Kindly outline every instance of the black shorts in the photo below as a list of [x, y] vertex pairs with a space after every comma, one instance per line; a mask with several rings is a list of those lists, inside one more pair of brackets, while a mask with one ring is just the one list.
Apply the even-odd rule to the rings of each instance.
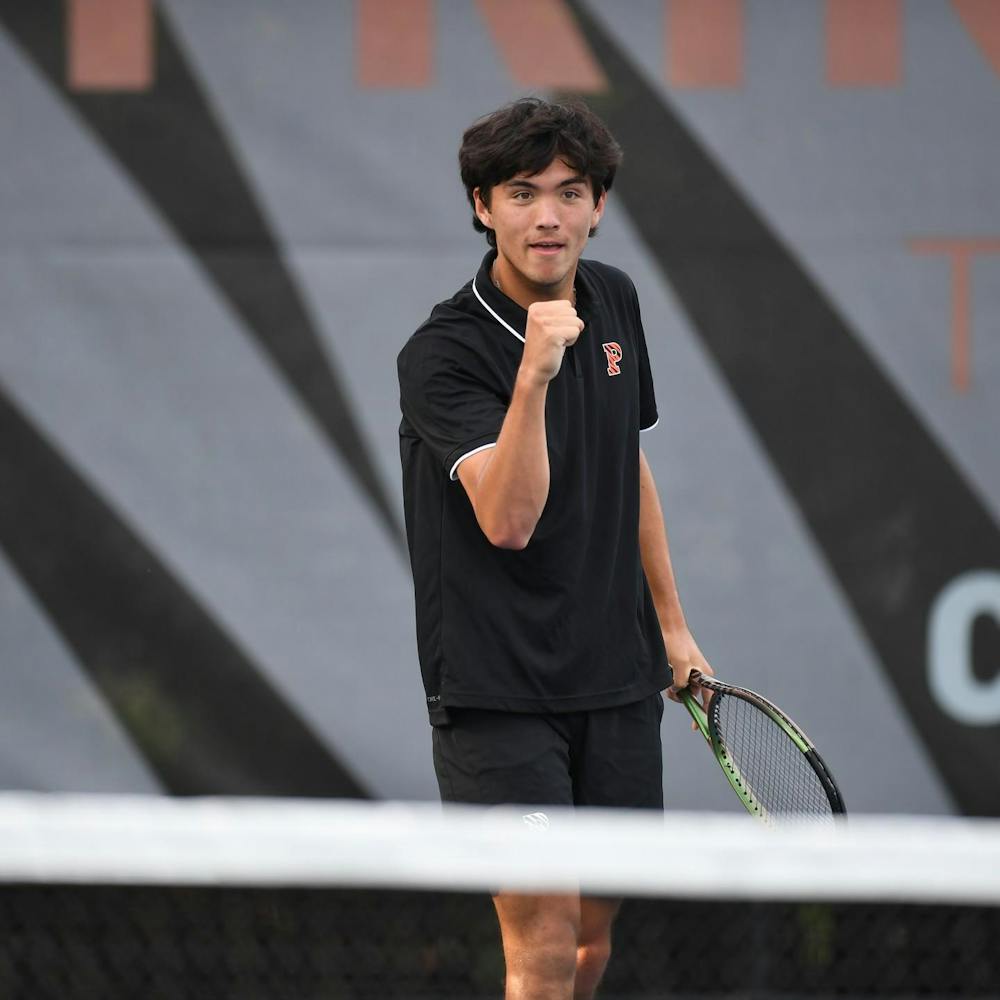
[[553, 805], [663, 809], [660, 725], [664, 706], [662, 695], [658, 692], [640, 701], [611, 708], [563, 713], [535, 714], [449, 707], [449, 723], [433, 728], [434, 764], [443, 801], [480, 804]]

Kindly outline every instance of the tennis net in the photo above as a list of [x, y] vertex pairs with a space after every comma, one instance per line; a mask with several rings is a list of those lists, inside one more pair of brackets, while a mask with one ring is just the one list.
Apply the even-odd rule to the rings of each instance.
[[860, 817], [841, 827], [766, 829], [745, 816], [616, 813], [469, 809], [382, 803], [7, 794], [0, 798], [0, 997], [27, 998], [494, 998], [502, 996], [503, 965], [489, 892], [498, 887], [527, 891], [576, 891], [628, 898], [615, 929], [615, 950], [599, 996], [606, 999], [666, 997], [996, 997], [1000, 991], [1000, 824], [981, 820]]

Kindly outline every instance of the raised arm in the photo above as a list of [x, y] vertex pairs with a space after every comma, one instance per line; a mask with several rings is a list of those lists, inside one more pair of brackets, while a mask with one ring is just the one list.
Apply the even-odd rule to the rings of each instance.
[[520, 550], [527, 546], [545, 506], [549, 488], [549, 469], [545, 423], [545, 406], [548, 384], [559, 371], [566, 347], [576, 342], [584, 326], [570, 301], [536, 302], [529, 307], [524, 350], [510, 404], [495, 448], [473, 454], [459, 465], [457, 475], [468, 495], [480, 527], [493, 545], [502, 548]]
[[639, 454], [640, 490], [639, 542], [643, 569], [654, 601], [669, 660], [673, 670], [673, 685], [667, 696], [677, 701], [675, 690], [687, 686], [692, 668], [709, 675], [714, 672], [701, 653], [687, 625], [682, 608], [672, 568], [664, 520], [656, 486], [647, 460], [641, 448]]

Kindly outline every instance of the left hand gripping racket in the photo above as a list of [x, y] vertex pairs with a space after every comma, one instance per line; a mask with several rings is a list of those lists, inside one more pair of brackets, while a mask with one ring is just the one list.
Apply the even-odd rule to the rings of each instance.
[[837, 816], [847, 816], [844, 801], [831, 773], [802, 729], [774, 704], [751, 690], [731, 685], [693, 671], [691, 678], [712, 694], [706, 711], [687, 687], [677, 693], [711, 748], [735, 792], [750, 813], [766, 823], [774, 824], [793, 819], [832, 819]]

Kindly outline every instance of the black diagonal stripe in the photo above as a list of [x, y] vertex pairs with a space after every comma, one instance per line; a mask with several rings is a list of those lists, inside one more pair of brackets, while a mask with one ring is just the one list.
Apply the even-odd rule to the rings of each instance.
[[284, 263], [271, 228], [258, 205], [224, 129], [191, 70], [165, 15], [157, 9], [155, 21], [155, 85], [143, 93], [72, 92], [64, 84], [64, 3], [60, 0], [35, 0], [31, 3], [9, 3], [0, 8], [0, 20], [55, 88], [130, 175], [192, 254], [346, 463], [401, 555], [405, 556], [402, 526], [378, 473], [334, 363], [325, 350], [300, 288]]
[[1000, 726], [970, 727], [957, 722], [937, 705], [928, 687], [927, 627], [930, 610], [945, 586], [967, 571], [1000, 567], [1000, 532], [981, 502], [819, 288], [581, 2], [569, 1], [612, 86], [610, 93], [585, 98], [606, 121], [630, 155], [615, 188], [641, 236], [680, 301], [796, 503], [958, 804], [969, 814], [1000, 814]]
[[165, 786], [176, 794], [241, 794], [366, 797], [366, 792], [264, 679], [254, 663], [0, 391], [0, 545]]

